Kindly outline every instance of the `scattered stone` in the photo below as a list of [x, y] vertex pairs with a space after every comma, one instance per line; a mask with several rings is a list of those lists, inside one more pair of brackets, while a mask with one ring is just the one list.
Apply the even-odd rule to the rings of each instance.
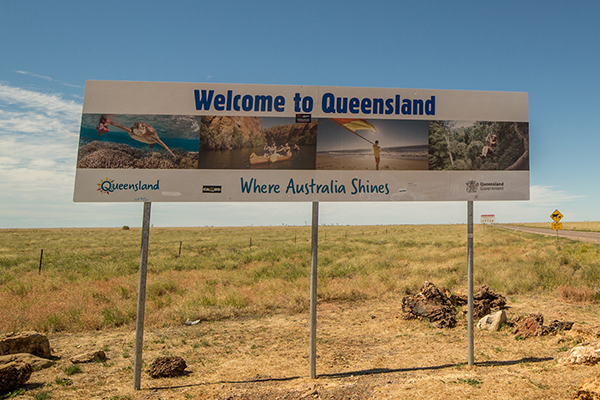
[[174, 356], [172, 357], [159, 357], [153, 362], [149, 371], [149, 375], [153, 378], [174, 377], [184, 375], [187, 367], [185, 360], [180, 357]]
[[600, 362], [600, 341], [596, 341], [584, 343], [576, 346], [567, 353], [561, 357], [558, 360], [562, 365], [575, 364], [594, 365]]
[[22, 362], [30, 364], [34, 370], [37, 370], [47, 368], [52, 366], [56, 363], [51, 360], [35, 356], [31, 354], [27, 353], [20, 353], [16, 354], [12, 354], [3, 356], [0, 356], [0, 365], [4, 365], [13, 362]]
[[23, 353], [28, 353], [40, 357], [49, 359], [51, 356], [50, 344], [48, 339], [45, 335], [35, 332], [24, 332], [15, 334], [13, 333], [0, 337], [0, 355], [5, 355]]
[[500, 326], [507, 321], [506, 311], [502, 310], [492, 314], [488, 315], [479, 320], [477, 326], [479, 329], [486, 330], [496, 331], [500, 330]]
[[105, 352], [100, 350], [101, 351], [94, 351], [81, 354], [74, 356], [70, 360], [73, 364], [82, 363], [97, 362], [101, 362], [106, 360], [106, 356]]
[[600, 400], [600, 378], [592, 378], [585, 381], [581, 384], [576, 392], [571, 399], [574, 400]]
[[549, 326], [543, 326], [544, 318], [542, 314], [531, 314], [528, 316], [520, 316], [513, 319], [510, 323], [514, 327], [513, 334], [518, 335], [525, 339], [534, 336], [539, 336], [554, 335], [561, 331], [569, 330], [573, 327], [573, 322], [563, 322], [556, 320], [552, 321]]
[[318, 397], [318, 391], [319, 390], [315, 389], [307, 392], [300, 396], [300, 399], [304, 399], [310, 396], [311, 397]]
[[577, 323], [574, 323], [571, 330], [574, 334], [583, 336], [584, 337], [593, 339], [600, 338], [600, 326], [590, 326]]
[[550, 335], [550, 334], [554, 335], [558, 333], [559, 332], [564, 331], [571, 330], [574, 323], [572, 322], [566, 322], [555, 320], [553, 320], [548, 327], [544, 326], [542, 328], [542, 335]]
[[32, 366], [27, 363], [16, 361], [0, 366], [0, 393], [11, 391], [24, 385], [29, 379], [33, 371]]
[[539, 336], [539, 332], [541, 331], [541, 327], [544, 319], [542, 314], [531, 314], [528, 316], [521, 316], [514, 318], [510, 324], [514, 326], [513, 335], [519, 335], [523, 338], [527, 338], [533, 336]]

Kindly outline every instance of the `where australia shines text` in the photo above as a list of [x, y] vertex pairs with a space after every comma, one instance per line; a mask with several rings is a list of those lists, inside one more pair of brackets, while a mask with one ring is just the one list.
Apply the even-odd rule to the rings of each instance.
[[[290, 178], [284, 192], [286, 194], [303, 194], [307, 195], [316, 194], [347, 194], [346, 185], [340, 183], [336, 180], [332, 180], [327, 184], [315, 182], [313, 178], [308, 182], [299, 183], [295, 182], [293, 178]], [[259, 183], [254, 177], [247, 181], [242, 176], [241, 181], [241, 191], [245, 194], [280, 194], [282, 191], [282, 185], [273, 183]], [[351, 188], [350, 195], [365, 194], [383, 194], [387, 195], [390, 193], [388, 183], [374, 184], [368, 180], [364, 181], [359, 178], [353, 178], [351, 182]]]
[[[377, 98], [339, 97], [331, 93], [324, 93], [321, 100], [321, 111], [326, 114], [353, 114], [408, 115], [435, 115], [435, 95], [427, 99], [403, 99], [397, 94], [388, 98]], [[199, 111], [210, 111], [211, 107], [215, 111], [258, 112], [275, 112], [280, 113], [285, 112], [286, 99], [283, 95], [241, 94], [236, 93], [232, 90], [228, 90], [224, 93], [217, 93], [213, 90], [194, 90], [195, 108]], [[296, 92], [293, 99], [295, 113], [312, 113], [314, 106], [314, 99], [310, 96], [302, 96]]]

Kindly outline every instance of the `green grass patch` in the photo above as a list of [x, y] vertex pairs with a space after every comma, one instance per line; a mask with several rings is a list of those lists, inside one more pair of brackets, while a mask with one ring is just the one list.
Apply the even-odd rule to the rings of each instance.
[[21, 395], [25, 393], [25, 389], [24, 388], [20, 388], [13, 391], [11, 391], [7, 393], [3, 396], [3, 399], [9, 399], [14, 398]]
[[47, 400], [52, 398], [52, 396], [51, 392], [47, 391], [41, 391], [43, 392], [39, 392], [33, 395], [33, 399], [36, 400]]
[[465, 379], [461, 378], [456, 378], [458, 379], [452, 383], [462, 384], [466, 384], [473, 387], [477, 388], [481, 388], [483, 381], [477, 378], [469, 378]]
[[69, 376], [77, 374], [82, 372], [81, 366], [78, 364], [73, 364], [64, 368], [64, 372]]

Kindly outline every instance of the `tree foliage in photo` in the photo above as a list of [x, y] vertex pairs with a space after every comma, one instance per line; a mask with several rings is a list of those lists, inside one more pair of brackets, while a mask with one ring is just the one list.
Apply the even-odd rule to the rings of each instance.
[[[468, 126], [459, 126], [453, 121], [429, 121], [429, 170], [529, 170], [529, 155], [528, 122], [490, 122], [478, 121]], [[492, 135], [496, 135], [496, 144], [494, 148], [489, 149], [485, 157], [483, 149], [489, 142]]]

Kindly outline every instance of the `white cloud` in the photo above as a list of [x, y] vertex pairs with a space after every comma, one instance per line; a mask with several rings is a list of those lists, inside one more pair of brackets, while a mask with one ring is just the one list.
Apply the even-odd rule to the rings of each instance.
[[563, 203], [583, 199], [587, 196], [575, 194], [570, 194], [562, 190], [558, 190], [553, 186], [545, 186], [533, 185], [530, 190], [530, 194], [531, 202], [537, 205], [541, 205], [545, 206], [550, 205], [559, 205]]
[[78, 122], [78, 120], [67, 114], [61, 113], [50, 115], [46, 115], [39, 112], [29, 111], [16, 112], [0, 111], [0, 132], [24, 133], [42, 136], [50, 136], [50, 134], [68, 138], [72, 138], [77, 136], [77, 132], [73, 129]]
[[39, 78], [48, 81], [53, 82], [57, 82], [68, 87], [81, 88], [81, 86], [79, 85], [72, 84], [54, 79], [48, 76], [41, 75], [33, 73], [27, 71], [15, 70], [16, 73], [36, 78]]
[[51, 80], [53, 79], [47, 76], [44, 76], [36, 74], [26, 71], [17, 70], [14, 72], [16, 72], [23, 75], [39, 78], [49, 81], [53, 81]]
[[[72, 191], [78, 138], [79, 124], [81, 117], [81, 105], [73, 101], [64, 99], [59, 95], [41, 93], [16, 87], [0, 84], [0, 146], [2, 153], [0, 160], [0, 188], [4, 190], [3, 204], [6, 208], [8, 200], [20, 204], [19, 194], [37, 192], [41, 193], [45, 192]], [[6, 192], [11, 192], [11, 196], [7, 196]]]
[[64, 99], [59, 95], [42, 93], [16, 87], [6, 85], [0, 83], [0, 103], [12, 105], [16, 105], [25, 109], [29, 109], [50, 116], [55, 116], [60, 115], [71, 119], [81, 115], [81, 111], [82, 105], [74, 101]]

